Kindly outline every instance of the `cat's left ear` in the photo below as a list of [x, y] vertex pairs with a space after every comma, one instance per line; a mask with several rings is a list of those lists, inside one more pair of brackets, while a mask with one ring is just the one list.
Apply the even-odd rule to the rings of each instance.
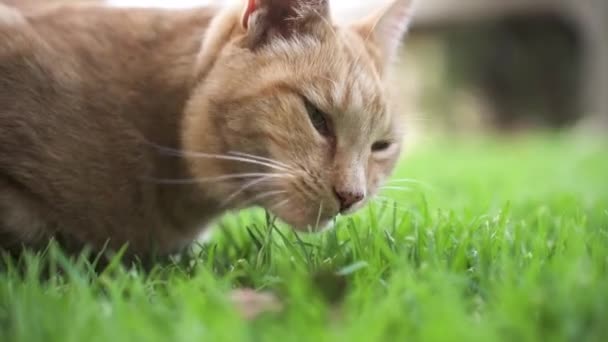
[[415, 0], [393, 0], [390, 4], [386, 6], [378, 12], [371, 15], [360, 22], [354, 25], [354, 29], [359, 33], [367, 40], [373, 42], [378, 48], [384, 63], [389, 63], [393, 61], [397, 54], [399, 46], [408, 30], [413, 16]]
[[280, 38], [286, 39], [295, 35], [310, 34], [321, 34], [328, 24], [330, 16], [329, 0], [245, 0], [245, 6], [241, 22], [242, 27], [246, 30], [249, 40], [251, 46], [259, 46], [269, 42], [273, 39]]

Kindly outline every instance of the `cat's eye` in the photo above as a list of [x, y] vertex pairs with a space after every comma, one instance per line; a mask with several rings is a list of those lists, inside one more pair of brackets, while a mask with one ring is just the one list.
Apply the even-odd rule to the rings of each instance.
[[332, 133], [330, 125], [327, 118], [327, 115], [323, 112], [316, 106], [306, 99], [304, 99], [305, 104], [307, 112], [311, 122], [314, 127], [322, 136], [327, 137], [331, 137]]
[[372, 152], [382, 152], [388, 150], [392, 145], [393, 144], [389, 141], [378, 141], [372, 145]]

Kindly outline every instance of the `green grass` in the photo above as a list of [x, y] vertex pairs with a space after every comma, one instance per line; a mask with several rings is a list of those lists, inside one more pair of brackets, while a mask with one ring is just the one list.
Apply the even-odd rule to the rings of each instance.
[[[66, 259], [53, 248], [43, 256], [27, 256], [19, 263], [5, 258], [0, 275], [0, 341], [218, 341], [222, 340], [421, 341], [602, 341], [608, 336], [608, 144], [564, 136], [538, 136], [510, 139], [428, 140], [406, 159], [395, 178], [413, 178], [421, 182], [398, 184], [412, 187], [407, 191], [394, 191], [384, 194], [397, 204], [371, 206], [353, 218], [340, 219], [335, 230], [314, 236], [296, 235], [255, 211], [222, 220], [222, 227], [193, 260], [158, 267], [148, 273], [113, 265], [100, 274], [94, 274], [86, 261]], [[230, 288], [251, 287], [275, 292], [286, 304], [282, 314], [268, 314], [250, 322], [240, 319], [227, 298]], [[40, 280], [43, 266], [62, 270]]]

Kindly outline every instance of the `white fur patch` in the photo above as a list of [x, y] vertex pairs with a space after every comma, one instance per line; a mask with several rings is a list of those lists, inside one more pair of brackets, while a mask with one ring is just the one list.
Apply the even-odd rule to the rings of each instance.
[[145, 7], [168, 8], [191, 8], [205, 5], [214, 4], [222, 4], [226, 1], [200, 0], [105, 0], [106, 4], [116, 7]]
[[25, 24], [26, 21], [22, 14], [17, 10], [11, 7], [0, 4], [0, 25], [6, 25], [11, 26]]

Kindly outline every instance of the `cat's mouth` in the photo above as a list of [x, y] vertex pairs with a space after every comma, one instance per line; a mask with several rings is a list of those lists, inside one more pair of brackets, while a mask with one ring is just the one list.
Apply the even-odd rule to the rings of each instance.
[[283, 219], [279, 216], [280, 219], [289, 225], [296, 230], [304, 232], [321, 232], [326, 231], [330, 229], [334, 226], [334, 222], [338, 215], [331, 217], [327, 218], [323, 218], [316, 221], [302, 224], [297, 222], [290, 222], [286, 219]]
[[320, 232], [331, 228], [339, 214], [338, 210], [311, 210], [312, 206], [300, 205], [294, 203], [294, 205], [287, 205], [282, 208], [267, 209], [272, 213], [278, 217], [282, 221], [289, 225], [296, 230], [307, 232]]

